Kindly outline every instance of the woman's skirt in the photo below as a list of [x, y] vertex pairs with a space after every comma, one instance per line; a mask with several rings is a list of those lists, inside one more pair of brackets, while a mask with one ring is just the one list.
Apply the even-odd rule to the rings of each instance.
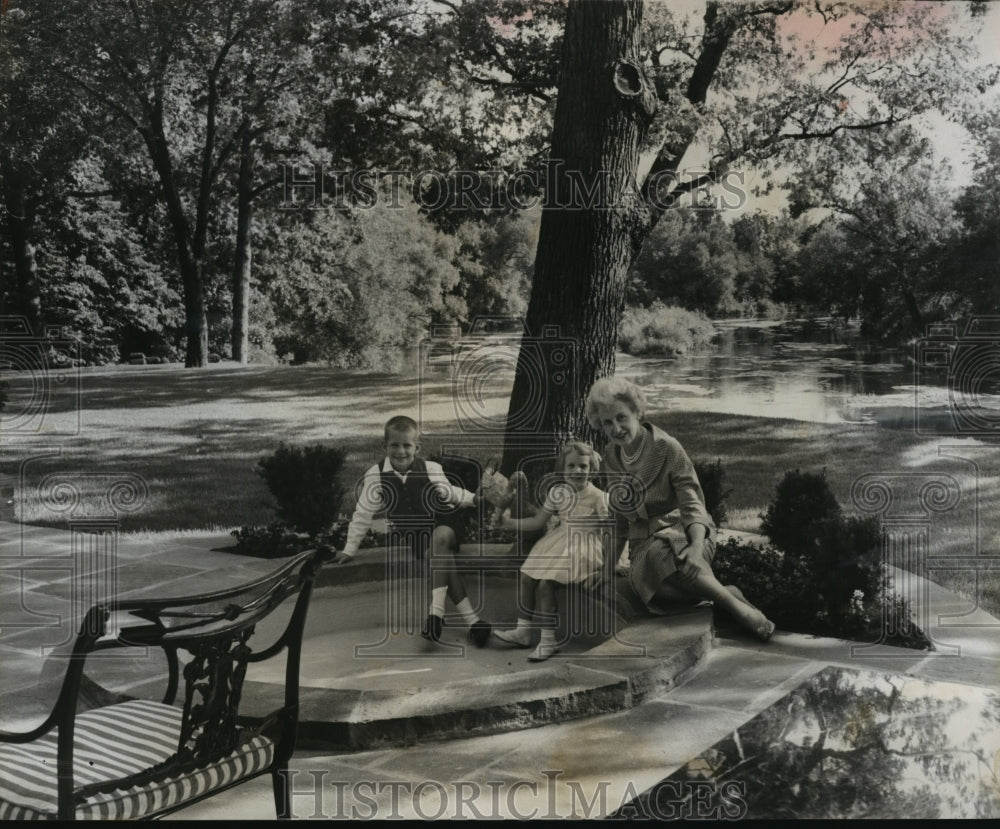
[[[688, 547], [686, 538], [682, 534], [665, 536], [652, 536], [641, 540], [629, 539], [630, 570], [629, 575], [631, 586], [648, 609], [654, 612], [661, 612], [664, 605], [653, 599], [665, 582], [684, 593], [689, 592], [689, 587], [702, 573], [711, 572], [711, 564], [714, 559], [716, 545], [714, 541], [706, 538], [701, 544]], [[691, 593], [691, 600], [696, 603], [701, 599]]]

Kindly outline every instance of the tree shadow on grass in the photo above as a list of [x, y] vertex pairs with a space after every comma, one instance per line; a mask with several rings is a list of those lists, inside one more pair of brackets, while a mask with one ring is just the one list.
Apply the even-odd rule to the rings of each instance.
[[[153, 427], [134, 427], [118, 437], [110, 436], [98, 441], [79, 442], [56, 455], [32, 458], [29, 450], [23, 455], [23, 486], [19, 486], [19, 519], [35, 525], [65, 527], [72, 520], [87, 518], [118, 518], [120, 531], [187, 529], [265, 524], [274, 520], [273, 498], [256, 470], [257, 461], [275, 450], [282, 439], [294, 443], [295, 434], [276, 434], [271, 420], [256, 419], [223, 424], [205, 421], [189, 423], [182, 432]], [[361, 438], [321, 441], [345, 447], [350, 454], [344, 477], [349, 487], [371, 462], [372, 441]], [[108, 494], [116, 482], [127, 482], [136, 489], [134, 504], [121, 500], [125, 493]]]
[[[46, 413], [55, 415], [84, 410], [130, 409], [166, 406], [177, 407], [226, 400], [236, 403], [257, 402], [278, 404], [306, 399], [348, 395], [359, 400], [383, 398], [395, 391], [415, 395], [419, 377], [373, 372], [351, 371], [322, 366], [302, 366], [254, 367], [230, 366], [219, 368], [186, 369], [175, 367], [150, 366], [72, 375], [69, 383], [61, 386], [58, 393], [45, 386], [38, 386], [39, 379], [27, 374], [11, 374], [8, 378], [11, 411], [20, 411], [20, 405], [43, 406]], [[443, 378], [428, 376], [427, 383], [437, 383]]]

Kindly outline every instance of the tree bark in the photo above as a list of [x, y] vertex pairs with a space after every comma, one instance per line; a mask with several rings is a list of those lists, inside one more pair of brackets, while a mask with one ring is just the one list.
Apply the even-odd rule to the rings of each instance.
[[205, 367], [208, 363], [208, 330], [204, 304], [204, 294], [201, 261], [193, 249], [193, 235], [185, 213], [161, 120], [155, 119], [152, 127], [139, 130], [145, 141], [163, 190], [163, 198], [173, 232], [183, 290], [186, 340], [185, 367]]
[[903, 293], [904, 301], [910, 319], [916, 333], [922, 335], [925, 331], [925, 325], [923, 315], [912, 289], [906, 288]]
[[237, 191], [237, 232], [232, 292], [232, 359], [241, 364], [247, 364], [249, 357], [249, 300], [252, 265], [253, 177], [254, 155], [253, 136], [248, 122], [244, 122], [241, 140], [240, 163]]
[[6, 177], [6, 199], [7, 214], [6, 221], [9, 226], [15, 275], [15, 292], [14, 309], [17, 314], [24, 316], [31, 331], [35, 336], [43, 336], [43, 319], [34, 245], [31, 240], [34, 215], [34, 210], [25, 195], [24, 184], [20, 177], [15, 173]]
[[651, 85], [642, 72], [638, 58], [642, 0], [572, 0], [568, 6], [549, 164], [532, 289], [508, 413], [502, 469], [507, 475], [531, 458], [551, 457], [553, 446], [570, 436], [590, 433], [583, 414], [583, 400], [593, 381], [614, 372], [618, 330], [624, 310], [627, 271], [641, 244], [651, 217], [636, 182], [640, 146], [655, 108]]

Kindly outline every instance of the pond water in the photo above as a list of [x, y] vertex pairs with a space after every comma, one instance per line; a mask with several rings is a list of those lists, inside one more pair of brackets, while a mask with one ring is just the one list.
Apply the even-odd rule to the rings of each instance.
[[[713, 412], [782, 418], [819, 423], [873, 423], [934, 434], [999, 433], [1000, 423], [1000, 333], [974, 342], [953, 331], [948, 336], [921, 340], [911, 347], [889, 348], [864, 341], [856, 329], [821, 320], [765, 321], [727, 320], [716, 322], [717, 335], [709, 349], [692, 354], [668, 358], [617, 354], [617, 373], [639, 383], [646, 391], [652, 409]], [[517, 336], [502, 335], [463, 339], [456, 359], [447, 349], [434, 359], [424, 380], [451, 378], [453, 387], [446, 392], [489, 402], [493, 414], [502, 421], [506, 401], [517, 358]], [[462, 381], [467, 367], [472, 367], [469, 384]]]
[[1000, 794], [993, 762], [1000, 754], [1000, 696], [980, 688], [889, 673], [827, 667], [610, 816], [617, 819], [706, 817], [751, 820], [905, 818], [918, 813], [927, 818], [995, 818], [1000, 816]]
[[618, 355], [618, 372], [644, 386], [656, 408], [705, 411], [787, 418], [821, 423], [860, 422], [923, 426], [932, 431], [959, 431], [967, 423], [950, 423], [949, 412], [957, 408], [971, 417], [1000, 426], [1000, 372], [995, 343], [988, 343], [971, 364], [956, 370], [954, 342], [933, 353], [933, 361], [924, 356], [930, 345], [924, 340], [912, 347], [888, 348], [865, 342], [856, 330], [820, 321], [749, 322], [741, 320], [716, 322], [718, 337], [709, 351], [667, 359]]
[[912, 406], [914, 399], [914, 369], [910, 350], [877, 348], [864, 342], [855, 331], [827, 324], [802, 321], [782, 322], [753, 322], [741, 321], [717, 321], [718, 337], [710, 350], [672, 358], [633, 357], [619, 354], [617, 371], [643, 386], [655, 408], [708, 411], [795, 419], [822, 423], [869, 420], [872, 410], [891, 404]]

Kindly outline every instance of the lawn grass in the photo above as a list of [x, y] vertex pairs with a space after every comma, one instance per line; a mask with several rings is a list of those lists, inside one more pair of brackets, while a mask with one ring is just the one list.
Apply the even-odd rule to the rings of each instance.
[[[346, 449], [345, 481], [350, 487], [379, 456], [383, 422], [394, 413], [410, 413], [420, 420], [425, 430], [424, 456], [440, 450], [456, 432], [455, 392], [446, 375], [404, 378], [386, 374], [351, 372], [315, 366], [245, 367], [221, 365], [195, 371], [157, 365], [82, 371], [76, 379], [80, 393], [53, 400], [27, 428], [23, 426], [33, 390], [28, 378], [10, 376], [10, 401], [3, 420], [1, 474], [16, 490], [15, 512], [4, 518], [49, 526], [65, 526], [70, 519], [112, 517], [124, 531], [225, 530], [275, 520], [270, 495], [255, 470], [256, 461], [283, 442], [338, 444]], [[887, 426], [870, 423], [823, 423], [689, 411], [649, 413], [650, 419], [678, 438], [694, 461], [721, 460], [732, 490], [727, 502], [730, 528], [755, 532], [781, 477], [790, 469], [824, 470], [845, 513], [860, 513], [851, 491], [858, 481], [881, 479], [893, 494], [884, 516], [901, 527], [928, 524], [932, 555], [995, 553], [1000, 538], [999, 511], [992, 507], [1000, 496], [1000, 446], [977, 439], [921, 437], [904, 425]], [[135, 506], [108, 498], [109, 486], [119, 479], [139, 480], [146, 493]], [[509, 387], [502, 383], [474, 404], [494, 418], [504, 413]], [[973, 573], [959, 571], [939, 576], [949, 586], [971, 588]], [[955, 502], [934, 503], [935, 480], [954, 490]], [[500, 441], [480, 438], [476, 455], [500, 454]], [[987, 584], [994, 607], [1000, 607], [1000, 590]]]

